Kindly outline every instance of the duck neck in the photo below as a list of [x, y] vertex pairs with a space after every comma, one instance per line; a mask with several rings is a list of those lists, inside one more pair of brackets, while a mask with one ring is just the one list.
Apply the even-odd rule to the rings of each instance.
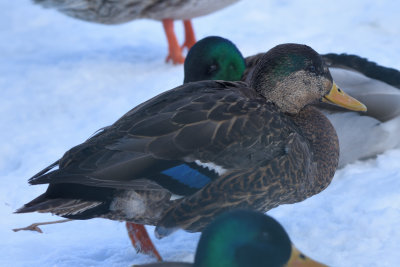
[[338, 165], [339, 155], [339, 141], [335, 129], [327, 118], [318, 110], [314, 107], [310, 106], [306, 106], [295, 116], [293, 116], [293, 121], [301, 130], [304, 136], [309, 142], [312, 152], [313, 150], [312, 161], [316, 164], [311, 176], [311, 182], [314, 185], [310, 187], [314, 194], [319, 193], [327, 187], [331, 181]]

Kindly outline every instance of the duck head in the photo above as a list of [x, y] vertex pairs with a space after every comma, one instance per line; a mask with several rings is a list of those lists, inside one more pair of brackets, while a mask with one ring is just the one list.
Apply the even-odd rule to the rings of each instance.
[[360, 102], [346, 94], [336, 86], [334, 82], [327, 66], [320, 55], [309, 46], [289, 43], [276, 46], [267, 52], [260, 60], [256, 66], [250, 81], [250, 86], [267, 99], [274, 103], [285, 113], [294, 114], [298, 113], [301, 109], [310, 104], [316, 104], [322, 101], [340, 106], [351, 110], [362, 111], [366, 111], [366, 107]]
[[246, 66], [244, 59], [237, 47], [230, 41], [224, 38], [214, 36], [207, 37], [197, 42], [189, 51], [185, 60], [184, 67], [184, 83], [203, 80], [219, 80], [236, 81], [240, 80]]
[[247, 210], [237, 210], [223, 214], [213, 221], [203, 232], [198, 245], [195, 260], [194, 267], [211, 267], [215, 266], [224, 267], [243, 267], [248, 266], [257, 267], [268, 266], [272, 267], [285, 266], [326, 266], [312, 260], [294, 248], [287, 233], [284, 229], [277, 221], [270, 217], [261, 213]]

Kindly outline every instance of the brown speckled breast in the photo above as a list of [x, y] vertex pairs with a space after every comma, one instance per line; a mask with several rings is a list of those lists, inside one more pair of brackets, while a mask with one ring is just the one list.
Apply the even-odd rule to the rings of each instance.
[[303, 132], [303, 136], [309, 140], [312, 148], [314, 161], [317, 166], [316, 169], [316, 173], [314, 174], [315, 180], [310, 188], [308, 195], [310, 196], [318, 193], [325, 189], [330, 183], [334, 175], [338, 165], [339, 155], [339, 141], [335, 129], [328, 119], [316, 108], [311, 106], [303, 108], [303, 111], [293, 118], [293, 120]]

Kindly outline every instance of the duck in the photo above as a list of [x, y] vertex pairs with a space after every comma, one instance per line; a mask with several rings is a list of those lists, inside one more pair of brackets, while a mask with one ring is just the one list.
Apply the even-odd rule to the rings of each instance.
[[164, 262], [136, 265], [131, 267], [189, 267], [193, 266], [198, 267], [262, 267], [267, 266], [274, 267], [315, 266], [326, 266], [308, 257], [297, 249], [291, 241], [289, 236], [280, 223], [273, 218], [265, 214], [249, 210], [233, 210], [217, 216], [210, 224], [208, 224], [202, 233], [196, 250], [194, 263], [172, 262]]
[[257, 64], [250, 83], [213, 80], [190, 82], [164, 92], [133, 108], [111, 125], [104, 128], [84, 142], [70, 149], [58, 160], [29, 179], [31, 185], [48, 184], [46, 192], [21, 207], [15, 213], [47, 212], [69, 219], [80, 219], [103, 218], [131, 223], [129, 233], [139, 249], [150, 242], [143, 225], [155, 225], [155, 237], [162, 238], [180, 229], [190, 232], [201, 232], [212, 219], [223, 212], [239, 208], [265, 212], [280, 205], [298, 202], [321, 192], [330, 184], [338, 164], [339, 148], [336, 132], [326, 117], [313, 106], [323, 101], [355, 110], [366, 110], [365, 105], [343, 92], [334, 82], [328, 68], [318, 53], [309, 46], [289, 43], [279, 45], [269, 50]]
[[[191, 19], [196, 17], [203, 16], [224, 8], [239, 1], [240, 0], [221, 0], [217, 1], [197, 0], [188, 0], [184, 1], [168, 0], [161, 1], [157, 0], [121, 0], [117, 1], [101, 0], [33, 0], [33, 2], [47, 8], [53, 8], [71, 17], [90, 22], [105, 24], [119, 24], [131, 21], [137, 19], [151, 19], [161, 21], [167, 38], [169, 54], [166, 58], [166, 62], [172, 61], [173, 64], [183, 64], [184, 58], [182, 51], [185, 48], [190, 49], [196, 41]], [[182, 20], [184, 25], [185, 39], [184, 43], [180, 46], [174, 31], [174, 20]]]
[[[390, 149], [400, 147], [400, 139], [397, 135], [400, 131], [400, 71], [382, 66], [356, 55], [330, 53], [321, 55], [328, 66], [333, 78], [340, 88], [344, 88], [348, 94], [364, 103], [369, 109], [365, 112], [357, 112], [330, 105], [322, 104], [317, 106], [327, 117], [333, 125], [339, 138], [340, 150], [339, 169], [358, 160], [369, 159]], [[243, 81], [248, 82], [257, 62], [265, 53], [258, 54], [244, 58], [235, 44], [224, 38], [216, 36], [211, 36], [198, 41], [188, 53], [184, 66], [185, 82], [204, 80], [219, 80]], [[224, 47], [223, 51], [220, 47]]]
[[381, 66], [364, 58], [354, 55], [329, 53], [322, 56], [327, 63], [335, 80], [340, 87], [345, 88], [347, 93], [363, 102], [368, 108], [366, 113], [353, 112], [325, 105], [320, 107], [321, 109], [334, 126], [338, 134], [341, 154], [339, 162], [339, 167], [341, 168], [358, 160], [370, 159], [388, 150], [400, 147], [400, 73], [398, 70]]

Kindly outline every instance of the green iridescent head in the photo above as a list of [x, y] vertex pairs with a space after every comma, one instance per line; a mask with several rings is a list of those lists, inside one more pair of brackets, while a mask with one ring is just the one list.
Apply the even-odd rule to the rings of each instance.
[[195, 259], [195, 266], [198, 267], [224, 267], [255, 266], [282, 266], [289, 260], [291, 252], [291, 243], [287, 234], [281, 225], [269, 216], [251, 211], [240, 210], [223, 214], [205, 229], [199, 242]]
[[274, 219], [264, 214], [248, 210], [236, 210], [225, 213], [218, 217], [206, 227], [202, 234], [198, 246], [193, 267], [284, 267], [300, 267], [305, 266], [312, 267], [328, 267], [309, 258], [302, 253], [292, 244], [288, 235], [282, 226]]
[[215, 80], [236, 81], [240, 80], [245, 69], [246, 65], [243, 56], [234, 44], [230, 40], [215, 36], [207, 37], [197, 42], [190, 50], [185, 60], [184, 67], [184, 83], [205, 80]]

